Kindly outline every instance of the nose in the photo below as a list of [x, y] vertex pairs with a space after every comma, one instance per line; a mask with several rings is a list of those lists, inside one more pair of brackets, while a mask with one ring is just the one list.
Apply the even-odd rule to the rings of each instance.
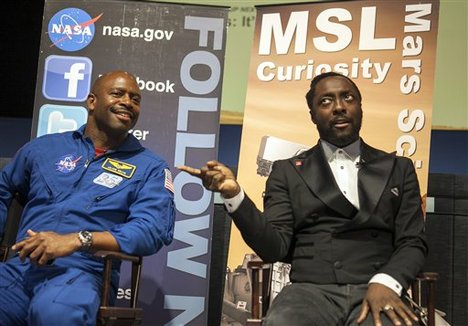
[[343, 99], [341, 98], [337, 98], [333, 107], [333, 113], [336, 114], [342, 114], [346, 112], [346, 106]]
[[127, 107], [128, 108], [134, 107], [133, 106], [132, 100], [130, 94], [126, 94], [121, 97], [121, 103]]

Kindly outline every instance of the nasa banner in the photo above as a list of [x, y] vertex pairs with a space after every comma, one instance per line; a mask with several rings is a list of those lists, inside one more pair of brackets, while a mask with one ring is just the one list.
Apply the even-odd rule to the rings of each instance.
[[[438, 0], [416, 1], [406, 0], [374, 1], [343, 1], [263, 6], [257, 7], [255, 31], [251, 56], [238, 171], [238, 179], [258, 207], [262, 207], [262, 193], [273, 161], [294, 156], [300, 151], [311, 147], [317, 143], [318, 135], [315, 126], [311, 121], [305, 97], [312, 79], [318, 74], [329, 71], [335, 71], [351, 78], [359, 87], [363, 97], [362, 104], [364, 114], [361, 135], [369, 145], [413, 159], [424, 198], [427, 190], [430, 138], [439, 4]], [[233, 226], [228, 261], [229, 270], [239, 273], [252, 251], [243, 241], [237, 229]], [[232, 287], [224, 299], [234, 298], [232, 305], [238, 308], [240, 297], [239, 288]]]
[[[46, 0], [44, 11], [32, 131], [32, 138], [46, 134], [74, 130], [86, 122], [87, 114], [85, 101], [93, 81], [101, 74], [114, 70], [126, 70], [135, 75], [142, 94], [141, 114], [138, 123], [131, 132], [142, 144], [160, 155], [173, 167], [181, 165], [199, 166], [209, 158], [217, 158], [221, 96], [228, 8], [129, 1], [80, 1]], [[139, 306], [144, 308], [144, 325], [159, 325], [206, 324], [207, 314], [211, 244], [211, 230], [214, 207], [212, 193], [205, 190], [197, 179], [171, 168], [174, 178], [176, 209], [175, 239], [172, 244], [155, 255], [144, 259]], [[125, 302], [130, 298], [128, 266], [124, 265], [117, 299]]]

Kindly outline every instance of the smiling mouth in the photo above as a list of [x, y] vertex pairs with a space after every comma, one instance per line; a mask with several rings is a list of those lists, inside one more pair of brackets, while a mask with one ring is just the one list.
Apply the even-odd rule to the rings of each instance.
[[116, 114], [121, 117], [128, 119], [131, 119], [131, 115], [129, 113], [125, 112], [117, 112]]
[[114, 113], [118, 117], [123, 120], [129, 120], [133, 119], [133, 114], [131, 112], [124, 110], [117, 110], [113, 109], [115, 110], [111, 110], [113, 114]]

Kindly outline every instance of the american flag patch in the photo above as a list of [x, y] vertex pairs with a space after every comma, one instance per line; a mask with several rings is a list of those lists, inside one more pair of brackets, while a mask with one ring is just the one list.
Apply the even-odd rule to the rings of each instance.
[[165, 188], [172, 192], [173, 193], [175, 192], [174, 189], [172, 178], [172, 175], [169, 169], [164, 169], [165, 173], [165, 179], [164, 184]]

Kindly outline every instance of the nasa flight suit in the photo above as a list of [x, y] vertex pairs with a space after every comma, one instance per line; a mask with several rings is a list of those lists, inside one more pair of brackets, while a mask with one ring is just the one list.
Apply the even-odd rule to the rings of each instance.
[[[150, 255], [171, 242], [173, 237], [174, 219], [173, 186], [167, 163], [149, 150], [144, 148], [131, 134], [121, 146], [96, 157], [93, 142], [84, 136], [85, 125], [77, 131], [46, 135], [33, 140], [21, 148], [10, 163], [0, 173], [0, 235], [4, 233], [6, 214], [13, 193], [18, 192], [27, 200], [17, 236], [17, 242], [27, 237], [28, 228], [36, 232], [51, 231], [61, 234], [76, 233], [82, 230], [91, 231], [109, 231], [116, 239], [122, 252], [135, 255]], [[39, 267], [32, 264], [27, 259], [22, 263], [17, 256], [0, 265], [0, 325], [93, 325], [99, 304], [99, 295], [101, 284], [102, 261], [87, 252], [79, 251], [69, 256], [57, 258], [49, 265]], [[117, 285], [119, 266], [115, 266], [113, 286]]]

